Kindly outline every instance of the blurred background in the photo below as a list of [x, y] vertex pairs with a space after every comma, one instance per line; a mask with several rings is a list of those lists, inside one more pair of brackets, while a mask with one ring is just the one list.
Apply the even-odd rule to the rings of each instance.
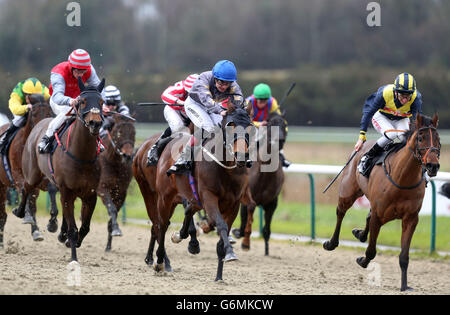
[[[450, 171], [450, 156], [446, 146], [450, 139], [450, 105], [450, 0], [379, 0], [381, 11], [381, 26], [367, 26], [369, 0], [85, 0], [73, 1], [51, 0], [0, 0], [0, 112], [12, 117], [7, 104], [11, 91], [19, 81], [35, 76], [48, 86], [51, 67], [65, 60], [74, 49], [82, 48], [88, 51], [100, 78], [105, 77], [106, 83], [115, 85], [122, 91], [122, 98], [136, 113], [138, 121], [138, 145], [152, 133], [163, 130], [163, 107], [139, 108], [135, 103], [147, 101], [159, 102], [161, 93], [168, 86], [190, 74], [210, 70], [217, 60], [228, 59], [234, 62], [238, 70], [238, 82], [248, 97], [257, 83], [266, 82], [272, 87], [273, 96], [280, 100], [294, 81], [297, 85], [283, 106], [289, 125], [289, 134], [285, 152], [290, 161], [300, 163], [344, 165], [357, 139], [363, 105], [366, 97], [383, 85], [392, 83], [400, 72], [412, 72], [423, 97], [423, 114], [439, 113], [442, 144], [441, 170]], [[299, 228], [298, 224], [309, 221], [309, 183], [305, 174], [288, 174], [283, 192], [282, 202], [274, 221], [294, 223], [295, 227], [277, 226], [273, 231], [307, 234], [309, 227]], [[325, 196], [320, 192], [335, 175], [316, 178], [319, 236], [329, 237], [334, 226], [337, 182]], [[141, 197], [133, 181], [128, 200], [129, 212], [138, 217], [146, 218]], [[71, 1], [80, 4], [80, 26], [68, 26], [67, 20], [72, 11], [66, 8]], [[444, 218], [441, 224], [440, 250], [450, 250], [450, 240], [446, 232], [450, 226], [450, 218]], [[350, 231], [356, 224], [363, 225], [367, 211], [363, 211], [353, 220], [345, 218], [350, 222], [344, 236], [352, 237]], [[383, 243], [399, 245], [400, 221], [392, 225], [395, 237], [387, 236]], [[415, 247], [428, 247], [429, 227], [424, 227], [423, 235], [416, 237]], [[378, 138], [371, 126], [368, 138]], [[450, 215], [450, 206], [443, 211]]]

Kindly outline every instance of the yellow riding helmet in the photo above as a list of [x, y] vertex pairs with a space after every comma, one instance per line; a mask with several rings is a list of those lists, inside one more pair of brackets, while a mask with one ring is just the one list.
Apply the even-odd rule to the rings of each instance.
[[34, 78], [30, 78], [25, 80], [23, 85], [22, 90], [24, 93], [31, 94], [43, 94], [43, 88], [41, 83], [38, 79]]
[[411, 74], [407, 73], [401, 73], [401, 74], [397, 76], [394, 83], [396, 91], [402, 93], [411, 94], [415, 92], [416, 90], [416, 82], [414, 78]]

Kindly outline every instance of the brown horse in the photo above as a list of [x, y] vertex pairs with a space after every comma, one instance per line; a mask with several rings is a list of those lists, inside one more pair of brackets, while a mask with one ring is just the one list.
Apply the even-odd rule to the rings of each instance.
[[116, 113], [118, 114], [113, 114], [114, 124], [112, 128], [103, 139], [106, 150], [100, 155], [101, 175], [100, 181], [97, 192], [98, 195], [102, 200], [108, 211], [110, 218], [108, 225], [108, 238], [106, 251], [111, 251], [112, 236], [123, 236], [117, 222], [117, 215], [125, 201], [128, 187], [132, 178], [132, 163], [136, 132], [133, 118]]
[[[282, 149], [287, 137], [287, 123], [283, 116], [274, 112], [267, 117], [267, 128], [260, 127], [260, 135], [258, 140], [259, 152], [257, 160], [250, 169], [249, 186], [251, 195], [256, 205], [261, 205], [264, 210], [264, 214], [265, 224], [262, 232], [265, 242], [265, 256], [269, 255], [269, 241], [271, 232], [270, 227], [271, 221], [278, 202], [278, 196], [281, 190], [284, 180], [284, 175], [281, 162], [279, 158], [278, 150]], [[248, 206], [243, 204], [241, 207], [241, 222], [240, 229], [233, 229], [233, 235], [238, 238], [244, 236], [241, 246], [245, 250], [250, 250], [250, 237], [252, 230], [253, 217], [255, 206]], [[272, 135], [273, 128], [277, 128], [278, 132]]]
[[[224, 140], [216, 143], [216, 150], [223, 149], [227, 155], [226, 162], [215, 161], [211, 158], [197, 159], [202, 152], [197, 152], [192, 176], [190, 181], [186, 176], [180, 175], [167, 176], [166, 172], [178, 156], [172, 156], [172, 152], [180, 152], [188, 137], [176, 138], [170, 142], [164, 150], [156, 167], [146, 167], [146, 152], [158, 136], [155, 136], [138, 150], [133, 165], [133, 172], [143, 195], [149, 217], [153, 224], [152, 233], [147, 260], [151, 254], [152, 246], [157, 238], [159, 245], [157, 252], [157, 261], [154, 267], [157, 272], [163, 272], [165, 267], [163, 263], [167, 257], [164, 245], [166, 231], [168, 227], [176, 205], [186, 200], [185, 218], [180, 232], [173, 235], [171, 240], [177, 243], [186, 238], [191, 233], [193, 224], [192, 217], [198, 210], [205, 208], [211, 226], [216, 226], [220, 237], [217, 247], [217, 254], [219, 259], [216, 280], [222, 280], [223, 262], [238, 260], [228, 240], [228, 233], [239, 209], [239, 202], [244, 195], [248, 184], [248, 173], [246, 167], [246, 157], [248, 153], [248, 146], [245, 133], [240, 132], [233, 140], [231, 145], [225, 145]], [[236, 130], [236, 126], [245, 128], [252, 124], [249, 117], [250, 106], [246, 109], [229, 104], [227, 114], [223, 120], [221, 134], [225, 131], [227, 125]], [[196, 197], [191, 187], [195, 187]], [[205, 146], [211, 143], [206, 141]], [[195, 237], [195, 226], [193, 232]]]
[[[37, 144], [44, 134], [51, 119], [45, 119], [38, 123], [32, 131], [25, 145], [22, 163], [25, 182], [25, 197], [28, 197], [45, 176], [53, 181], [59, 189], [61, 202], [63, 209], [63, 220], [58, 240], [62, 242], [66, 242], [66, 246], [71, 248], [71, 261], [77, 261], [76, 248], [81, 246], [82, 241], [89, 231], [91, 217], [95, 208], [97, 197], [96, 191], [100, 180], [100, 164], [98, 160], [98, 137], [103, 118], [102, 113], [102, 98], [100, 93], [104, 86], [105, 80], [103, 79], [99, 86], [86, 88], [80, 78], [78, 82], [81, 91], [79, 103], [73, 108], [76, 118], [67, 132], [62, 136], [56, 149], [53, 154], [39, 154]], [[78, 232], [74, 216], [74, 202], [78, 196], [82, 201], [81, 215], [82, 225]]]
[[362, 242], [366, 241], [368, 233], [370, 232], [369, 243], [364, 257], [357, 258], [357, 263], [365, 269], [376, 254], [376, 242], [381, 226], [390, 221], [396, 219], [402, 219], [401, 252], [399, 258], [399, 262], [401, 269], [401, 292], [410, 289], [407, 285], [407, 270], [409, 262], [409, 253], [410, 243], [418, 221], [418, 214], [421, 208], [425, 191], [426, 181], [424, 177], [425, 171], [431, 177], [435, 176], [439, 168], [440, 140], [437, 130], [439, 116], [435, 115], [431, 118], [418, 114], [415, 124], [415, 130], [408, 132], [406, 144], [394, 154], [388, 154], [384, 161], [382, 166], [377, 165], [373, 169], [369, 179], [361, 175], [357, 169], [358, 160], [365, 152], [369, 150], [373, 143], [366, 143], [357, 156], [343, 173], [343, 178], [339, 188], [339, 199], [337, 209], [337, 221], [335, 231], [331, 239], [323, 244], [325, 250], [333, 250], [338, 246], [341, 223], [347, 210], [351, 207], [357, 198], [364, 195], [369, 199], [371, 206], [365, 229], [361, 230], [353, 229], [353, 234]]
[[[23, 195], [24, 181], [22, 171], [22, 154], [25, 142], [34, 126], [44, 118], [51, 117], [52, 113], [50, 106], [44, 99], [43, 95], [37, 94], [29, 95], [29, 102], [33, 105], [31, 111], [26, 114], [27, 116], [26, 121], [24, 126], [18, 130], [10, 144], [7, 156], [8, 157], [10, 174], [8, 175], [2, 162], [0, 166], [0, 247], [3, 247], [3, 231], [7, 216], [5, 210], [6, 191], [8, 187], [13, 186]], [[31, 233], [35, 241], [39, 241], [43, 240], [43, 237], [39, 230], [39, 229], [34, 220], [31, 227]], [[36, 199], [39, 194], [39, 189], [36, 189], [32, 198]], [[4, 132], [8, 126], [8, 124], [0, 127], [0, 133]], [[44, 181], [40, 187], [46, 190], [46, 185], [49, 181]]]

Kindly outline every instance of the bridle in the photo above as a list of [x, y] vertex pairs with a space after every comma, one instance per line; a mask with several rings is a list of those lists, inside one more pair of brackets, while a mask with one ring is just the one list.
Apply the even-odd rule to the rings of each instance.
[[[412, 153], [414, 157], [419, 163], [422, 170], [422, 174], [421, 178], [418, 183], [410, 186], [403, 186], [399, 185], [393, 180], [388, 171], [386, 167], [386, 160], [389, 154], [394, 151], [389, 152], [386, 156], [383, 161], [383, 167], [385, 174], [391, 183], [396, 187], [400, 189], [413, 189], [418, 187], [422, 183], [424, 179], [424, 175], [427, 170], [425, 164], [426, 166], [426, 159], [429, 153], [434, 152], [432, 151], [437, 151], [438, 159], [440, 156], [440, 151], [441, 145], [438, 140], [438, 147], [434, 147], [433, 140], [432, 131], [438, 131], [434, 126], [428, 126], [426, 127], [422, 127], [418, 129], [415, 142], [415, 151], [408, 146], [408, 148]], [[418, 133], [427, 129], [430, 133], [430, 137], [431, 145], [426, 147], [419, 147]], [[425, 156], [420, 153], [426, 149]]]
[[128, 160], [131, 160], [133, 157], [133, 155], [129, 155], [121, 151], [121, 147], [126, 144], [131, 144], [131, 146], [134, 146], [134, 144], [132, 140], [127, 140], [121, 143], [121, 146], [119, 147], [114, 140], [110, 132], [111, 131], [107, 131], [107, 134], [111, 144], [113, 148], [115, 153], [124, 158]]

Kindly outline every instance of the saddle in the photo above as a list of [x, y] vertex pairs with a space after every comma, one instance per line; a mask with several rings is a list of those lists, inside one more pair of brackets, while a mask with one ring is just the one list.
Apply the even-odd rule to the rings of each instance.
[[52, 138], [51, 137], [50, 150], [49, 155], [52, 155], [55, 151], [59, 144], [57, 139], [61, 139], [61, 138], [69, 127], [75, 121], [76, 117], [70, 117], [72, 118], [66, 120], [64, 124], [60, 127]]
[[375, 165], [382, 165], [385, 160], [387, 156], [398, 151], [405, 146], [406, 142], [398, 142], [394, 143], [391, 143], [387, 145], [382, 153], [378, 156], [373, 159], [372, 158], [372, 162], [368, 167], [368, 174], [370, 177], [370, 174], [372, 170]]

